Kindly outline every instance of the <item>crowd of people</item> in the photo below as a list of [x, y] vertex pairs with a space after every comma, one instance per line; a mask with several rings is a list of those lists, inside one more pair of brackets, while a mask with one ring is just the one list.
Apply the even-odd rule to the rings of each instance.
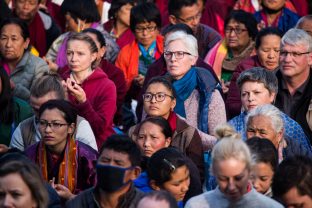
[[98, 207], [123, 208], [177, 208], [244, 207], [267, 208], [291, 207], [312, 208], [312, 2], [307, 0], [68, 0], [0, 0], [0, 207], [37, 208], [55, 208], [59, 207], [76, 208]]

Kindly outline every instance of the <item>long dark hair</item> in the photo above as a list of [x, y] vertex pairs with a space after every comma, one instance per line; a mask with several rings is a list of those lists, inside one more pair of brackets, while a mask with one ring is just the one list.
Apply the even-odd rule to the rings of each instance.
[[1, 67], [0, 70], [0, 81], [2, 85], [2, 90], [0, 93], [0, 122], [5, 124], [9, 124], [13, 122], [14, 115], [13, 106], [13, 94], [11, 89], [9, 76], [7, 74], [5, 70]]

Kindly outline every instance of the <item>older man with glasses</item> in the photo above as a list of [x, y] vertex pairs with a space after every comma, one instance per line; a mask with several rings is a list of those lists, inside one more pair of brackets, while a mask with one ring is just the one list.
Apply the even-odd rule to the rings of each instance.
[[311, 101], [312, 95], [312, 79], [311, 75], [312, 55], [312, 37], [304, 31], [299, 29], [290, 29], [283, 37], [281, 41], [280, 62], [280, 70], [276, 73], [279, 81], [278, 92], [276, 99], [275, 105], [300, 124], [309, 138], [311, 144], [312, 138], [312, 105]]

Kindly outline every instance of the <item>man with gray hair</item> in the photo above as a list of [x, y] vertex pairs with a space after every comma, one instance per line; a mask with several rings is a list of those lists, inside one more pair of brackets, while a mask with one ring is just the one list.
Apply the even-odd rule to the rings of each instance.
[[309, 111], [312, 111], [312, 106], [310, 103], [312, 96], [312, 78], [311, 74], [312, 56], [312, 37], [302, 29], [290, 29], [283, 37], [281, 41], [280, 61], [280, 69], [276, 75], [279, 81], [278, 92], [275, 103], [276, 107], [277, 107], [299, 123], [309, 138], [311, 145], [312, 137], [312, 119], [308, 118]]

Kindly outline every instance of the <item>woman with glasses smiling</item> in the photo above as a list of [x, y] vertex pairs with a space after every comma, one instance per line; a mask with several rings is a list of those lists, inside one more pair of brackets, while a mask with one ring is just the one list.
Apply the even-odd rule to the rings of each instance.
[[42, 137], [41, 141], [31, 146], [25, 150], [27, 156], [39, 166], [43, 177], [46, 181], [51, 183], [52, 186], [63, 200], [67, 200], [73, 197], [81, 191], [93, 186], [95, 182], [95, 173], [93, 164], [97, 159], [98, 153], [89, 146], [74, 139], [73, 136], [76, 124], [77, 113], [76, 111], [69, 102], [62, 100], [50, 100], [41, 106], [39, 112], [39, 130]]
[[208, 53], [205, 60], [215, 71], [219, 79], [223, 81], [223, 92], [227, 93], [230, 82], [229, 82], [235, 69], [240, 62], [244, 59], [250, 56], [255, 55], [255, 45], [254, 40], [258, 32], [257, 27], [257, 22], [253, 15], [241, 10], [233, 11], [227, 18], [224, 23], [225, 39], [221, 41], [212, 48]]

